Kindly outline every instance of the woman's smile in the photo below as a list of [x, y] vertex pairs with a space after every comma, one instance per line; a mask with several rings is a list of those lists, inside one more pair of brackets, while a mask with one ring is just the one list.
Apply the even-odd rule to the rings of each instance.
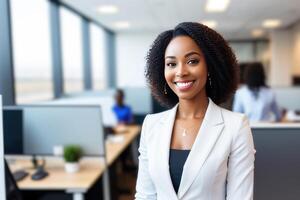
[[179, 91], [183, 92], [188, 90], [192, 88], [194, 84], [195, 81], [178, 81], [174, 82]]

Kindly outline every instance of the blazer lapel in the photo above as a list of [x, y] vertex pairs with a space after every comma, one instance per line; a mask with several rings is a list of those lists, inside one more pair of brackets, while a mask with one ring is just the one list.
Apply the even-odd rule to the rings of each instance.
[[204, 163], [214, 146], [222, 131], [224, 126], [223, 121], [221, 110], [218, 106], [213, 103], [211, 99], [209, 99], [209, 104], [202, 123], [197, 136], [195, 140], [189, 155], [184, 166], [181, 181], [178, 192], [178, 198], [180, 199], [187, 191], [195, 179]]
[[169, 192], [170, 198], [170, 200], [176, 199], [177, 200], [177, 195], [174, 189], [171, 179], [169, 171], [169, 157], [170, 145], [173, 128], [174, 122], [176, 115], [178, 104], [176, 106], [166, 113], [165, 117], [162, 117], [161, 121], [160, 122], [161, 128], [160, 133], [161, 131], [161, 136], [160, 138], [157, 142], [157, 157], [158, 163], [161, 167], [160, 174], [161, 181], [165, 184], [162, 186], [166, 188], [164, 189]]

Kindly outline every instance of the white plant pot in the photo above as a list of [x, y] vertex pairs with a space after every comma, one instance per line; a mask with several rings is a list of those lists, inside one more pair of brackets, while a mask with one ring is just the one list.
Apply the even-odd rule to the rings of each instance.
[[72, 163], [70, 162], [66, 162], [65, 165], [65, 171], [68, 173], [75, 173], [79, 171], [80, 167], [79, 162]]

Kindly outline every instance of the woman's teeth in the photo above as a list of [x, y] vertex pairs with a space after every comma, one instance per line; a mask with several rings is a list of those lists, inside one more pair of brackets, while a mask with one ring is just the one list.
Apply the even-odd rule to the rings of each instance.
[[193, 83], [193, 81], [189, 81], [191, 82], [175, 82], [176, 86], [183, 89], [185, 88], [189, 88]]

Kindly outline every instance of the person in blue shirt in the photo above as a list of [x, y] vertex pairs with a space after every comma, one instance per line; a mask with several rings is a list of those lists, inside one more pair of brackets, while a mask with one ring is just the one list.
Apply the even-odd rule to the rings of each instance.
[[233, 111], [238, 112], [245, 113], [248, 117], [250, 121], [281, 121], [281, 112], [277, 104], [274, 92], [266, 85], [265, 80], [265, 74], [264, 69], [262, 63], [256, 62], [248, 65], [245, 70], [245, 75], [244, 77], [245, 85], [242, 85], [237, 91], [234, 98], [233, 107]]
[[[112, 108], [113, 112], [114, 112], [117, 119], [117, 123], [119, 123], [113, 129], [115, 133], [126, 131], [126, 125], [129, 125], [133, 123], [133, 115], [131, 109], [131, 107], [125, 104], [125, 100], [124, 102], [125, 96], [123, 90], [119, 89], [117, 89], [114, 98], [115, 96], [115, 104]], [[136, 170], [136, 166], [134, 165], [133, 156], [131, 151], [131, 147], [127, 147], [124, 151], [120, 157], [122, 169], [125, 172], [134, 171]], [[129, 194], [130, 190], [127, 188], [117, 188], [119, 193]]]
[[126, 105], [125, 106], [124, 99], [124, 94], [123, 90], [119, 89], [117, 89], [115, 96], [116, 103], [113, 107], [113, 110], [115, 114], [119, 125], [122, 124], [131, 124], [133, 120], [132, 113], [130, 106]]

